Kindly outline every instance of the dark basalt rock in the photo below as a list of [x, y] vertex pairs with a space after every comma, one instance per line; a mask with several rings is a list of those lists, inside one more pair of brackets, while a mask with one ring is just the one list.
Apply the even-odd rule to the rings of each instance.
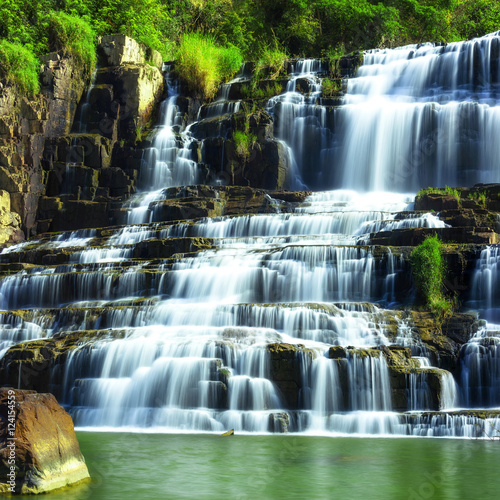
[[499, 239], [498, 234], [489, 227], [484, 228], [480, 227], [451, 227], [449, 228], [423, 228], [397, 229], [390, 231], [382, 231], [371, 235], [369, 242], [372, 245], [395, 246], [417, 246], [423, 242], [427, 237], [437, 234], [443, 243], [462, 243], [478, 245], [488, 245], [498, 243]]
[[270, 356], [270, 366], [271, 374], [270, 378], [275, 384], [281, 393], [284, 402], [287, 408], [292, 409], [298, 409], [300, 406], [300, 392], [303, 383], [301, 375], [301, 367], [302, 363], [307, 362], [307, 357], [310, 361], [313, 356], [312, 351], [300, 344], [294, 345], [283, 343], [276, 343], [267, 345], [267, 350]]
[[134, 247], [134, 258], [143, 259], [168, 258], [176, 254], [181, 254], [185, 253], [210, 249], [214, 247], [212, 240], [205, 238], [198, 237], [196, 238], [172, 238], [160, 240], [149, 240], [141, 242]]
[[458, 209], [460, 205], [459, 204], [459, 200], [453, 196], [449, 195], [435, 194], [425, 194], [422, 196], [416, 198], [415, 203], [415, 210], [437, 211]]

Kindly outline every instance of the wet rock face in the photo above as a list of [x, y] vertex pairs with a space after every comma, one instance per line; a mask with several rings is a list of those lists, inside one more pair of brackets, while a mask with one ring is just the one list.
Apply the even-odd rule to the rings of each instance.
[[71, 348], [66, 341], [50, 339], [42, 339], [40, 340], [27, 343], [23, 346], [17, 346], [6, 353], [2, 359], [2, 363], [0, 369], [0, 383], [28, 388], [40, 392], [52, 392], [56, 394], [60, 393], [60, 387], [51, 386], [51, 374], [57, 373], [57, 366], [66, 359], [67, 353]]
[[138, 42], [131, 38], [125, 35], [108, 35], [99, 38], [98, 54], [99, 58], [99, 66], [117, 66], [125, 64], [141, 64], [145, 63], [145, 57], [144, 50]]
[[47, 115], [41, 114], [34, 109], [35, 113], [32, 112], [29, 118], [37, 120], [46, 118], [47, 122], [45, 126], [45, 136], [50, 137], [54, 137], [64, 135], [70, 132], [76, 112], [78, 104], [83, 94], [87, 82], [82, 73], [82, 70], [76, 68], [71, 60], [63, 58], [59, 53], [52, 53], [41, 58], [44, 65], [42, 73], [42, 85], [41, 92], [47, 99]]
[[[150, 207], [153, 211], [153, 222], [163, 222], [210, 217], [266, 213], [276, 213], [278, 203], [284, 211], [290, 210], [304, 199], [311, 192], [269, 191], [240, 186], [217, 186], [198, 185], [194, 186], [176, 187], [165, 190], [166, 199], [151, 203]], [[126, 223], [126, 218], [117, 219], [117, 223]]]
[[[84, 129], [95, 133], [76, 140], [71, 131], [82, 132], [81, 123], [75, 121], [82, 113], [82, 97], [88, 81], [81, 70], [76, 68], [71, 60], [63, 58], [58, 52], [42, 56], [41, 93], [29, 99], [18, 97], [9, 86], [0, 89], [0, 187], [10, 194], [12, 211], [20, 216], [22, 229], [26, 236], [50, 230], [56, 230], [68, 227], [64, 224], [51, 225], [52, 216], [37, 212], [40, 197], [44, 195], [51, 197], [71, 193], [76, 200], [105, 201], [101, 198], [128, 196], [134, 192], [133, 186], [138, 174], [137, 165], [121, 164], [127, 178], [125, 184], [118, 173], [114, 172], [101, 182], [96, 176], [96, 172], [83, 172], [81, 167], [87, 167], [95, 170], [110, 167], [114, 141], [136, 141], [149, 121], [163, 92], [163, 77], [160, 71], [162, 65], [161, 56], [153, 51], [147, 55], [136, 41], [121, 35], [102, 37], [99, 52], [101, 69], [97, 72], [95, 84], [89, 96], [91, 112], [86, 114], [86, 125]], [[66, 167], [69, 163], [79, 182], [65, 182]], [[19, 233], [0, 237], [0, 243], [18, 241]], [[146, 64], [146, 56], [154, 65]], [[61, 154], [52, 155], [57, 149]]]
[[87, 118], [86, 129], [93, 133], [97, 133], [114, 140], [126, 140], [135, 141], [151, 118], [155, 107], [163, 91], [163, 77], [161, 73], [162, 62], [160, 53], [152, 50], [147, 59], [153, 61], [153, 66], [146, 63], [146, 53], [140, 44], [133, 39], [124, 35], [111, 35], [99, 38], [98, 52], [99, 62], [94, 83], [88, 95], [90, 112]]
[[286, 407], [290, 409], [298, 409], [300, 406], [300, 394], [303, 384], [301, 373], [301, 369], [304, 357], [312, 359], [313, 355], [312, 351], [305, 348], [302, 344], [295, 345], [283, 343], [277, 343], [267, 345], [267, 350], [270, 356], [270, 360], [271, 374], [270, 378], [275, 384], [279, 390]]
[[154, 50], [144, 49], [137, 41], [125, 35], [118, 34], [99, 37], [98, 53], [99, 61], [99, 66], [103, 67], [116, 66], [127, 64], [143, 64], [148, 60], [161, 71], [163, 61], [160, 53]]
[[[202, 119], [191, 128], [193, 135], [200, 141], [203, 152], [201, 159], [206, 169], [204, 182], [220, 184], [228, 186], [247, 186], [263, 189], [286, 189], [290, 184], [290, 158], [284, 145], [274, 139], [274, 124], [273, 119], [267, 112], [262, 110], [247, 113], [244, 111], [219, 117]], [[249, 143], [237, 141], [235, 132], [243, 133]], [[202, 118], [205, 108], [201, 107]]]
[[58, 404], [54, 396], [50, 394], [39, 394], [33, 391], [14, 390], [9, 388], [0, 388], [0, 479], [0, 492], [4, 493], [31, 494], [46, 493], [84, 480], [90, 477], [75, 434], [72, 420], [68, 413]]

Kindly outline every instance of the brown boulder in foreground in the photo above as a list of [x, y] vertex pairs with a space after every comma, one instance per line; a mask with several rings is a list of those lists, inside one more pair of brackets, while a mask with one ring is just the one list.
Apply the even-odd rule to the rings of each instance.
[[0, 493], [35, 494], [48, 492], [81, 481], [90, 477], [75, 434], [73, 422], [70, 416], [58, 403], [53, 394], [40, 394], [33, 391], [5, 388], [0, 388]]

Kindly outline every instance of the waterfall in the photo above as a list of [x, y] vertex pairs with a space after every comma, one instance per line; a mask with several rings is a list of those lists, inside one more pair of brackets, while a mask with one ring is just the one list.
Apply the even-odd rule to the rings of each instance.
[[496, 407], [500, 406], [500, 393], [499, 389], [500, 379], [500, 337], [499, 332], [485, 330], [477, 335], [462, 347], [460, 355], [461, 365], [461, 384], [463, 392], [463, 405], [467, 407]]
[[416, 189], [430, 185], [472, 185], [479, 182], [499, 181], [500, 150], [497, 142], [491, 142], [491, 138], [497, 136], [500, 130], [499, 84], [500, 76], [497, 55], [499, 38], [497, 33], [486, 37], [466, 42], [451, 43], [443, 47], [430, 44], [408, 46], [393, 50], [376, 50], [365, 53], [364, 61], [355, 78], [349, 81], [346, 100], [339, 117], [342, 148], [342, 185], [365, 189]]
[[499, 286], [500, 282], [499, 278], [500, 268], [500, 248], [496, 246], [491, 246], [482, 250], [479, 258], [477, 261], [472, 282], [470, 306], [480, 311], [485, 319], [494, 322], [500, 320], [500, 295]]
[[[498, 389], [500, 382], [500, 327], [494, 323], [487, 323], [485, 327], [480, 331], [466, 344], [462, 348], [460, 354], [460, 361], [462, 396], [462, 404], [466, 407], [500, 407], [500, 393]], [[500, 318], [500, 300], [498, 285], [498, 276], [500, 269], [500, 255], [498, 246], [488, 246], [482, 250], [477, 260], [473, 276], [468, 306], [478, 310], [481, 316], [486, 320], [492, 322], [498, 322]]]
[[91, 111], [90, 100], [91, 94], [95, 86], [96, 78], [98, 69], [97, 65], [92, 74], [91, 83], [87, 91], [85, 101], [82, 105], [80, 111], [80, 115], [76, 129], [78, 134], [86, 134], [87, 132], [89, 115], [90, 109]]
[[161, 124], [156, 132], [151, 148], [145, 151], [139, 184], [144, 189], [150, 190], [156, 187], [162, 188], [155, 191], [147, 191], [136, 196], [128, 203], [131, 209], [128, 215], [128, 224], [139, 224], [143, 222], [150, 222], [151, 216], [150, 203], [162, 199], [163, 189], [173, 186], [196, 184], [198, 179], [198, 165], [192, 158], [191, 144], [193, 140], [188, 127], [182, 133], [182, 116], [177, 105], [177, 99], [180, 92], [179, 83], [172, 78], [170, 65], [164, 68], [168, 97], [162, 104], [160, 108]]
[[381, 356], [376, 357], [360, 355], [355, 351], [349, 352], [348, 365], [348, 371], [350, 390], [349, 396], [350, 404], [352, 410], [377, 411], [386, 411], [391, 410], [392, 406], [390, 399], [390, 386], [386, 362]]
[[[290, 150], [294, 187], [320, 189], [296, 203], [278, 202], [278, 193], [267, 193], [276, 213], [250, 213], [165, 222], [153, 207], [169, 197], [167, 188], [198, 183], [203, 148], [195, 144], [196, 126], [184, 123], [179, 88], [166, 67], [168, 96], [161, 106], [161, 123], [144, 155], [139, 182], [142, 192], [128, 201], [128, 225], [50, 235], [2, 249], [0, 263], [25, 263], [0, 280], [0, 357], [14, 344], [37, 340], [67, 351], [51, 369], [50, 386], [81, 428], [154, 429], [163, 432], [274, 432], [481, 437], [499, 423], [494, 411], [484, 420], [473, 413], [460, 414], [456, 406], [485, 409], [499, 406], [499, 333], [490, 325], [461, 348], [458, 371], [452, 373], [436, 366], [434, 349], [417, 337], [410, 314], [400, 308], [411, 295], [407, 249], [370, 244], [377, 233], [415, 228], [448, 228], [436, 214], [414, 211], [414, 191], [432, 185], [499, 181], [500, 79], [498, 59], [499, 35], [495, 34], [480, 39], [440, 46], [430, 44], [367, 52], [355, 77], [343, 82], [345, 97], [333, 100], [320, 97], [326, 69], [321, 60], [295, 60], [285, 92], [268, 100], [267, 109], [273, 115], [276, 137]], [[496, 286], [498, 248], [483, 248], [474, 276], [470, 304], [492, 322], [498, 310]], [[226, 132], [221, 123], [241, 108], [241, 102], [231, 100], [231, 83], [222, 87], [217, 100], [199, 109], [198, 120], [220, 120], [219, 139]]]
[[[305, 61], [296, 67], [285, 93], [270, 100], [267, 108], [275, 115], [278, 136], [291, 148], [298, 178], [310, 188], [341, 187], [360, 190], [415, 191], [426, 186], [463, 185], [500, 181], [500, 146], [495, 138], [500, 134], [500, 66], [498, 62], [499, 32], [482, 38], [442, 45], [424, 44], [365, 52], [363, 64], [346, 85], [347, 90], [341, 106], [322, 105], [320, 76], [325, 72], [319, 61]], [[297, 80], [308, 86], [297, 91]]]
[[[390, 251], [374, 257], [373, 250], [355, 244], [382, 221], [396, 223], [395, 213], [403, 212], [402, 220], [427, 220], [403, 216], [406, 209], [411, 209], [411, 196], [383, 194], [361, 197], [350, 191], [311, 194], [293, 213], [201, 219], [192, 224], [144, 224], [117, 228], [102, 239], [95, 230], [66, 233], [38, 242], [40, 250], [71, 252], [67, 263], [48, 268], [36, 267], [3, 278], [0, 288], [3, 309], [44, 308], [29, 320], [40, 329], [29, 338], [50, 336], [79, 331], [101, 332], [97, 338], [72, 350], [53, 383], [79, 427], [157, 427], [162, 429], [219, 432], [229, 427], [242, 431], [257, 432], [281, 431], [376, 433], [404, 432], [399, 415], [392, 412], [391, 389], [385, 357], [371, 348], [390, 344], [385, 315], [391, 314], [370, 302], [383, 302], [394, 293], [393, 282], [387, 282], [386, 269], [395, 281], [404, 271], [404, 261], [398, 261]], [[133, 259], [135, 245], [181, 237], [210, 237], [214, 247], [149, 268]], [[20, 333], [6, 337], [5, 347], [21, 338], [29, 322], [18, 319], [12, 326]], [[328, 359], [330, 345], [348, 347], [348, 357], [343, 360]], [[268, 345], [286, 346], [285, 366]], [[4, 250], [2, 259], [25, 251], [26, 243]], [[286, 366], [286, 376], [279, 373]]]

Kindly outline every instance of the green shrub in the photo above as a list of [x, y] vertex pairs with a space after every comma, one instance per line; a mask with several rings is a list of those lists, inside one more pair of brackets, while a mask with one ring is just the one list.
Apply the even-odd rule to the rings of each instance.
[[99, 36], [121, 33], [132, 37], [147, 47], [161, 52], [165, 60], [169, 59], [169, 43], [177, 43], [185, 33], [194, 32], [212, 36], [221, 45], [236, 45], [251, 60], [263, 60], [264, 65], [270, 64], [278, 75], [282, 50], [294, 56], [335, 58], [355, 50], [402, 45], [413, 42], [432, 41], [451, 41], [483, 35], [497, 30], [500, 22], [500, 5], [497, 0], [319, 0], [312, 1], [298, 0], [280, 1], [258, 0], [102, 0], [1, 0], [0, 5], [0, 38], [27, 46], [37, 55], [48, 52], [48, 16], [54, 10], [85, 19]]
[[500, 24], [500, 3], [489, 0], [458, 0], [453, 10], [453, 15], [450, 20], [451, 29], [455, 31], [455, 40], [469, 39], [482, 36], [485, 34], [498, 31]]
[[246, 160], [249, 157], [251, 148], [258, 138], [248, 132], [245, 132], [237, 130], [233, 132], [232, 138], [236, 149], [236, 153], [242, 158]]
[[422, 303], [441, 320], [450, 315], [453, 307], [452, 302], [445, 298], [443, 292], [445, 272], [445, 266], [442, 255], [442, 244], [438, 237], [435, 235], [426, 238], [423, 243], [416, 247], [411, 254], [411, 262], [412, 272], [417, 293], [417, 299]]
[[436, 236], [432, 236], [425, 239], [425, 241], [414, 249], [411, 255], [411, 259], [412, 271], [419, 299], [424, 303], [428, 305], [433, 299], [441, 297], [442, 293], [442, 285], [444, 274], [444, 266], [441, 253], [441, 242]]
[[243, 98], [245, 99], [249, 99], [251, 98], [253, 93], [253, 89], [251, 85], [249, 84], [243, 84], [240, 88], [240, 92]]
[[256, 66], [256, 77], [258, 80], [258, 75], [264, 68], [268, 70], [269, 73], [268, 77], [272, 79], [276, 78], [285, 71], [285, 64], [289, 56], [283, 51], [277, 48], [266, 47], [262, 52]]
[[0, 78], [16, 88], [19, 94], [24, 95], [32, 95], [38, 93], [39, 89], [39, 62], [35, 55], [28, 48], [16, 43], [11, 43], [5, 40], [0, 40]]
[[217, 45], [212, 37], [199, 34], [185, 34], [181, 39], [176, 56], [176, 70], [178, 74], [187, 84], [190, 91], [202, 98], [211, 99], [215, 96], [219, 84], [229, 79], [237, 73], [241, 66], [243, 59], [239, 49], [233, 46], [227, 47], [221, 47]]
[[264, 87], [260, 86], [257, 86], [257, 82], [250, 84], [245, 84], [241, 86], [240, 91], [243, 98], [248, 99], [254, 99], [258, 100], [267, 99], [280, 94], [283, 92], [284, 88], [282, 84], [278, 82], [267, 83]]
[[61, 51], [66, 55], [72, 58], [78, 67], [84, 70], [88, 76], [91, 74], [96, 64], [95, 34], [91, 26], [84, 19], [77, 16], [58, 11], [52, 11], [49, 16], [48, 31], [48, 40], [50, 51]]
[[450, 300], [443, 296], [438, 298], [433, 299], [433, 300], [429, 306], [428, 305], [429, 309], [440, 322], [451, 316], [453, 312], [454, 306], [454, 302]]
[[329, 78], [324, 78], [322, 84], [322, 96], [325, 97], [332, 97], [338, 94], [341, 90], [341, 85], [338, 80], [333, 80]]
[[474, 201], [484, 208], [486, 208], [487, 200], [486, 192], [482, 191], [484, 192], [472, 192], [467, 195], [469, 199]]
[[263, 96], [259, 98], [261, 98], [268, 99], [272, 97], [280, 94], [284, 91], [284, 87], [281, 83], [277, 82], [274, 82], [274, 84], [267, 84], [263, 90]]
[[243, 57], [239, 49], [232, 45], [223, 48], [219, 47], [218, 56], [218, 63], [220, 67], [220, 71], [223, 78], [230, 78], [239, 71], [243, 62]]

